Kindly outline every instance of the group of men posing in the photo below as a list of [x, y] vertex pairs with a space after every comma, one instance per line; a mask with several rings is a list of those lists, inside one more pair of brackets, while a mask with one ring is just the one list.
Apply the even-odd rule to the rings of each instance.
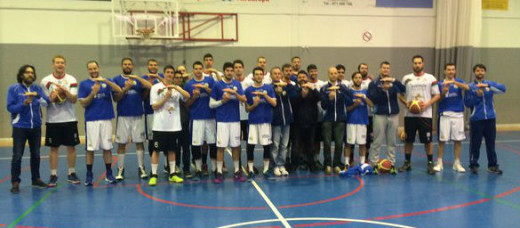
[[[148, 149], [151, 156], [151, 174], [148, 185], [155, 186], [157, 182], [160, 151], [167, 156], [165, 168], [170, 182], [182, 183], [180, 157], [184, 178], [197, 180], [209, 174], [206, 161], [209, 153], [215, 183], [222, 183], [225, 171], [224, 156], [226, 151], [233, 156], [233, 180], [243, 182], [247, 179], [254, 179], [258, 172], [253, 164], [255, 145], [263, 146], [263, 175], [269, 178], [288, 175], [291, 170], [323, 170], [328, 174], [337, 173], [354, 165], [353, 152], [355, 145], [359, 145], [360, 163], [371, 163], [377, 170], [381, 146], [386, 145], [386, 154], [392, 165], [390, 173], [411, 171], [411, 155], [417, 131], [427, 154], [427, 173], [432, 174], [443, 170], [442, 160], [445, 142], [454, 141], [455, 160], [452, 168], [458, 172], [466, 172], [459, 159], [461, 143], [465, 138], [463, 113], [465, 106], [471, 109], [470, 169], [474, 174], [478, 173], [478, 163], [481, 140], [485, 137], [488, 160], [488, 171], [501, 175], [494, 147], [496, 128], [493, 95], [505, 92], [505, 86], [496, 82], [485, 80], [486, 67], [480, 63], [474, 66], [475, 81], [469, 84], [456, 77], [455, 64], [445, 64], [444, 80], [439, 81], [432, 75], [424, 72], [424, 58], [418, 55], [413, 57], [413, 73], [404, 76], [401, 81], [390, 76], [390, 63], [384, 60], [380, 65], [379, 76], [375, 78], [368, 74], [368, 64], [361, 63], [348, 81], [345, 77], [345, 67], [341, 65], [328, 68], [328, 81], [318, 80], [318, 68], [313, 64], [308, 65], [307, 71], [301, 69], [301, 57], [292, 57], [291, 63], [266, 70], [266, 57], [258, 57], [256, 66], [248, 76], [244, 72], [245, 66], [241, 60], [223, 63], [222, 72], [213, 68], [213, 56], [207, 53], [202, 60], [192, 63], [192, 74], [187, 73], [185, 66], [166, 66], [160, 74], [157, 61], [151, 58], [147, 63], [148, 73], [142, 76], [134, 75], [132, 58], [123, 58], [121, 62], [122, 73], [111, 80], [100, 76], [99, 65], [95, 60], [86, 63], [90, 77], [78, 84], [74, 77], [65, 73], [66, 59], [59, 54], [52, 59], [54, 72], [43, 79], [40, 86], [33, 84], [36, 79], [35, 67], [28, 65], [21, 66], [17, 75], [17, 83], [9, 87], [7, 109], [11, 113], [13, 130], [12, 193], [19, 192], [21, 161], [26, 141], [30, 142], [32, 183], [36, 187], [53, 187], [57, 185], [58, 150], [61, 145], [67, 147], [68, 181], [74, 184], [81, 183], [75, 172], [76, 155], [75, 148], [79, 141], [74, 105], [78, 101], [85, 110], [86, 161], [87, 167], [85, 186], [93, 185], [93, 168], [94, 151], [102, 149], [106, 168], [105, 180], [111, 184], [125, 179], [124, 167], [126, 144], [136, 143], [139, 178], [149, 178], [144, 163], [144, 142], [148, 140]], [[50, 177], [48, 185], [40, 179], [39, 171], [41, 126], [40, 106], [47, 107], [45, 144], [50, 147]], [[400, 101], [407, 107], [404, 120], [405, 162], [398, 170], [394, 166], [396, 162], [395, 153]], [[433, 104], [439, 102], [439, 150], [437, 165], [433, 164], [432, 128]], [[112, 120], [115, 116], [112, 101], [117, 102], [116, 138], [118, 167], [116, 177], [112, 173]], [[241, 160], [241, 139], [246, 141], [247, 163], [243, 175]], [[412, 112], [410, 106], [417, 101], [421, 110]], [[323, 165], [318, 160], [323, 140]], [[330, 147], [334, 140], [334, 152]]]

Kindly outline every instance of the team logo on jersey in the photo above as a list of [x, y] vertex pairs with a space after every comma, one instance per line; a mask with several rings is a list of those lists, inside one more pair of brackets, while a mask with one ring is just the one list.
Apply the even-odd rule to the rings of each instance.
[[132, 81], [132, 83], [134, 86], [138, 84], [137, 83], [136, 81]]
[[106, 88], [108, 86], [104, 83], [102, 83], [101, 86], [102, 88]]

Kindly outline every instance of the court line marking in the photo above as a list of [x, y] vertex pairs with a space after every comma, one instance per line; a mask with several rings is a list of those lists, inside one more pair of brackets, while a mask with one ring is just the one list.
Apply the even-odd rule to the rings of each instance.
[[35, 209], [46, 199], [60, 188], [61, 187], [58, 187], [54, 188], [45, 194], [40, 200], [35, 203], [29, 208], [20, 216], [14, 221], [10, 224], [9, 224], [8, 228], [12, 228], [14, 227], [24, 218]]
[[[415, 227], [403, 225], [384, 222], [375, 221], [358, 219], [340, 218], [315, 217], [303, 217], [301, 218], [287, 218], [284, 220], [291, 221], [338, 221], [349, 222], [362, 223], [386, 226], [404, 228], [413, 228]], [[259, 224], [263, 223], [276, 222], [281, 221], [278, 219], [268, 219], [266, 220], [259, 220], [247, 222], [233, 224], [229, 225], [221, 226], [218, 228], [228, 228], [244, 226], [249, 225]]]

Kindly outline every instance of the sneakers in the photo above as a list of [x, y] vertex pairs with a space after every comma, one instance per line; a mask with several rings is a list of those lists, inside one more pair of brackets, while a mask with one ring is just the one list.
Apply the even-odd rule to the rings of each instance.
[[77, 177], [76, 173], [70, 173], [68, 176], [67, 181], [72, 184], [80, 184], [81, 182], [79, 178]]
[[250, 181], [254, 180], [255, 178], [255, 173], [253, 172], [249, 172], [248, 175], [247, 179]]
[[200, 171], [196, 171], [192, 179], [194, 181], [200, 181], [203, 177], [202, 172]]
[[207, 164], [203, 164], [202, 167], [202, 174], [205, 176], [209, 176], [208, 167], [208, 165]]
[[274, 175], [278, 177], [282, 175], [280, 171], [280, 168], [279, 167], [275, 167], [273, 171]]
[[331, 175], [332, 173], [332, 167], [330, 166], [326, 166], [325, 168], [325, 172], [327, 175]]
[[148, 184], [150, 186], [156, 186], [157, 182], [157, 175], [152, 174]]
[[[339, 174], [339, 173], [341, 170], [342, 169], [338, 166], [335, 166], [334, 168], [334, 172], [335, 174]], [[347, 166], [348, 168], [348, 165], [344, 165]]]
[[478, 167], [477, 166], [473, 166], [472, 168], [471, 166], [471, 172], [474, 174], [478, 174]]
[[392, 165], [389, 171], [390, 174], [394, 175], [398, 174], [397, 173], [395, 166]]
[[144, 167], [139, 167], [138, 170], [139, 177], [142, 179], [147, 179], [148, 177], [148, 176]]
[[490, 166], [492, 167], [488, 167], [488, 172], [493, 173], [498, 175], [502, 175], [503, 173], [503, 171], [498, 168], [500, 167], [496, 166]]
[[265, 179], [269, 180], [273, 180], [275, 177], [272, 171], [270, 170], [266, 170], [268, 171], [263, 172], [263, 175]]
[[48, 187], [53, 188], [51, 187], [56, 187], [57, 185], [58, 178], [57, 175], [51, 175], [49, 179]]
[[218, 172], [216, 174], [215, 172], [215, 177], [213, 181], [215, 184], [219, 184], [223, 182], [223, 174]]
[[104, 181], [110, 184], [116, 184], [117, 182], [116, 177], [115, 179], [112, 173], [108, 173], [107, 171], [107, 173], [104, 180], [106, 180]]
[[435, 174], [434, 165], [432, 161], [430, 161], [429, 163], [428, 161], [427, 168], [427, 172], [429, 175], [433, 175]]
[[285, 168], [284, 166], [281, 166], [279, 170], [282, 176], [288, 176], [289, 174], [289, 173]]
[[405, 163], [397, 170], [400, 172], [402, 172], [411, 171], [412, 167], [411, 169], [411, 165], [409, 161], [405, 161]]
[[13, 182], [12, 184], [12, 188], [10, 190], [11, 193], [14, 194], [18, 194], [20, 192], [19, 183], [20, 182]]
[[120, 181], [124, 180], [124, 173], [125, 169], [123, 168], [118, 168], [118, 173], [115, 179], [118, 181]]
[[46, 188], [49, 186], [40, 179], [36, 179], [38, 180], [32, 182], [32, 186], [35, 187], [42, 189]]
[[86, 177], [86, 179], [84, 185], [87, 186], [92, 186], [93, 184], [93, 173], [91, 172], [87, 172]]
[[184, 171], [183, 174], [183, 178], [186, 179], [192, 179], [194, 176], [194, 174], [189, 171]]
[[[443, 165], [442, 161], [438, 161], [437, 163], [433, 168], [434, 171], [439, 172], [443, 170]], [[455, 163], [454, 166], [455, 168]]]
[[174, 174], [171, 174], [169, 178], [169, 181], [173, 183], [183, 183], [183, 179]]
[[463, 173], [466, 171], [462, 165], [461, 166], [460, 161], [456, 161], [456, 163], [455, 161], [452, 167], [452, 169], [456, 171], [456, 172]]
[[241, 171], [238, 171], [234, 173], [233, 177], [234, 181], [239, 182], [245, 182], [246, 178], [244, 177], [243, 176]]

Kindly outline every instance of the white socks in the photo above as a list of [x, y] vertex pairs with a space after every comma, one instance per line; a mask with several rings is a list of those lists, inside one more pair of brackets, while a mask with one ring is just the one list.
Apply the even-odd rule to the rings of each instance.
[[124, 167], [125, 154], [117, 154], [118, 158], [118, 167], [119, 169], [123, 169]]
[[138, 162], [138, 166], [140, 167], [144, 167], [144, 150], [137, 150], [136, 153]]

